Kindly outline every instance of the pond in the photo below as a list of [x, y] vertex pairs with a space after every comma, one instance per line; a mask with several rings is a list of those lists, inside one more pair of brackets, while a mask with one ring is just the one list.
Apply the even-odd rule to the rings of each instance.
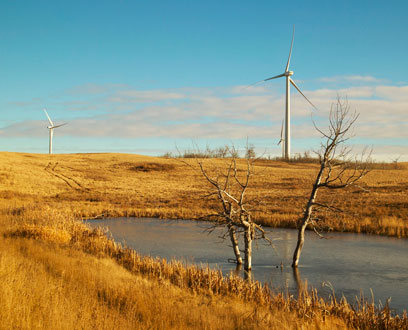
[[[337, 297], [345, 296], [350, 303], [354, 303], [361, 293], [371, 302], [372, 297], [371, 288], [373, 292], [375, 303], [384, 305], [387, 299], [391, 296], [391, 307], [399, 314], [408, 307], [408, 240], [359, 234], [329, 233], [322, 239], [312, 232], [306, 232], [305, 244], [301, 257], [298, 272], [294, 273], [290, 265], [297, 235], [295, 230], [288, 229], [264, 228], [273, 242], [273, 247], [258, 240], [254, 245], [252, 278], [268, 284], [276, 291], [283, 291], [295, 295], [300, 285], [307, 284], [317, 289], [320, 295], [327, 297], [334, 289]], [[212, 224], [203, 221], [165, 220], [146, 218], [117, 218], [115, 219], [94, 220], [86, 221], [93, 227], [98, 226], [108, 228], [114, 240], [127, 245], [141, 254], [170, 259], [178, 259], [183, 261], [221, 269], [225, 274], [234, 271], [243, 276], [243, 271], [236, 271], [236, 265], [227, 261], [234, 256], [229, 240], [222, 240], [223, 229], [219, 228], [210, 234], [206, 231]]]

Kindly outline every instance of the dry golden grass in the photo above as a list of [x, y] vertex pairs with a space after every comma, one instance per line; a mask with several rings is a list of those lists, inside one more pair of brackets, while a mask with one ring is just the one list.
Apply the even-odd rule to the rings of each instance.
[[[208, 287], [208, 279], [212, 277], [214, 282], [225, 281], [219, 273], [211, 271], [201, 271], [196, 268], [186, 268], [179, 263], [169, 264], [165, 262], [139, 256], [133, 251], [124, 249], [108, 239], [99, 230], [90, 230], [78, 221], [64, 220], [66, 216], [44, 209], [46, 221], [32, 217], [28, 220], [15, 219], [13, 226], [1, 227], [0, 246], [0, 302], [0, 329], [265, 329], [302, 329], [305, 321], [295, 313], [284, 310], [276, 306], [272, 309], [241, 297], [231, 290], [221, 295]], [[324, 321], [317, 318], [307, 322], [308, 328], [315, 329], [346, 328], [345, 322], [332, 315]], [[238, 278], [229, 282], [242, 286], [244, 281]], [[157, 273], [158, 265], [162, 270], [161, 274]]]
[[[217, 204], [201, 197], [207, 192], [207, 187], [199, 172], [177, 160], [131, 155], [107, 154], [42, 155], [11, 153], [0, 153], [0, 279], [0, 329], [182, 329], [187, 328], [218, 329], [252, 329], [273, 328], [284, 329], [407, 328], [408, 316], [392, 317], [387, 308], [379, 311], [365, 302], [356, 311], [345, 302], [324, 302], [312, 292], [306, 292], [297, 300], [273, 294], [267, 287], [235, 277], [224, 277], [217, 271], [187, 267], [180, 263], [143, 257], [108, 240], [101, 231], [89, 229], [76, 219], [103, 214], [107, 216], [154, 216], [166, 218], [195, 218], [206, 214]], [[407, 237], [407, 207], [408, 165], [402, 163], [399, 169], [375, 169], [362, 183], [368, 191], [354, 192], [341, 192], [335, 196], [338, 206], [351, 210], [350, 214], [326, 219], [333, 229], [382, 234]], [[293, 227], [307, 197], [317, 167], [311, 164], [288, 164], [262, 160], [257, 168], [251, 197], [261, 197], [265, 202], [256, 214], [257, 219], [264, 224]], [[211, 160], [208, 166], [214, 168], [223, 166], [223, 160]]]
[[[72, 213], [79, 217], [89, 217], [102, 214], [106, 216], [125, 216], [191, 219], [207, 215], [217, 202], [203, 198], [208, 189], [208, 185], [199, 172], [176, 159], [167, 159], [125, 154], [86, 154], [48, 155], [13, 153], [2, 152], [0, 156], [0, 212], [5, 215], [10, 214], [19, 214], [25, 209], [35, 208], [39, 205], [45, 205], [63, 212]], [[343, 214], [329, 214], [325, 216], [325, 223], [331, 230], [358, 232], [404, 237], [408, 237], [408, 163], [400, 163], [396, 169], [393, 165], [376, 166], [361, 182], [364, 190], [352, 189], [330, 192], [323, 199], [345, 210]], [[289, 163], [261, 160], [257, 164], [253, 187], [248, 192], [251, 198], [256, 197], [264, 201], [255, 213], [255, 217], [260, 224], [279, 227], [296, 227], [296, 222], [307, 200], [317, 169], [315, 164]], [[210, 159], [207, 168], [223, 167], [224, 160]], [[194, 165], [194, 158], [186, 161]]]
[[[0, 286], [0, 316], [2, 329], [183, 329], [187, 328], [220, 329], [246, 328], [250, 329], [267, 328], [295, 328], [297, 320], [295, 314], [284, 317], [277, 313], [269, 314], [261, 310], [257, 311], [254, 305], [245, 304], [241, 301], [231, 298], [222, 298], [211, 295], [198, 295], [174, 286], [166, 282], [152, 281], [130, 273], [107, 258], [97, 258], [72, 249], [63, 249], [50, 245], [20, 239], [11, 243], [7, 240], [1, 240], [0, 267], [0, 275], [8, 280]], [[244, 315], [249, 315], [248, 321]]]
[[[350, 328], [369, 329], [402, 329], [408, 326], [407, 314], [394, 318], [388, 309], [376, 310], [372, 304], [364, 303], [355, 310], [345, 301], [325, 302], [313, 292], [304, 292], [297, 300], [274, 294], [265, 286], [233, 276], [225, 277], [218, 271], [185, 266], [177, 261], [171, 262], [138, 255], [135, 251], [124, 248], [109, 239], [98, 229], [92, 230], [81, 223], [49, 208], [38, 208], [36, 217], [29, 209], [18, 216], [9, 216], [2, 219], [14, 225], [0, 226], [0, 277], [8, 280], [0, 282], [0, 328], [5, 329], [194, 329], [346, 329]], [[36, 218], [43, 213], [44, 218]]]

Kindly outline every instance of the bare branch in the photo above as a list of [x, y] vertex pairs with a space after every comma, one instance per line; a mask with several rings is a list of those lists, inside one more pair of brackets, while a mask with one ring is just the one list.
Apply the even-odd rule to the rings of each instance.
[[320, 165], [311, 193], [298, 227], [299, 231], [297, 245], [294, 253], [292, 266], [297, 267], [304, 242], [304, 232], [309, 223], [311, 223], [314, 231], [320, 236], [316, 229], [318, 220], [313, 215], [314, 211], [322, 208], [335, 213], [343, 212], [342, 210], [334, 206], [321, 203], [317, 201], [319, 188], [324, 188], [333, 190], [340, 189], [355, 185], [361, 179], [369, 172], [368, 166], [360, 164], [366, 164], [370, 156], [364, 157], [365, 150], [361, 156], [361, 161], [350, 158], [351, 148], [344, 145], [348, 140], [353, 137], [352, 129], [359, 116], [356, 112], [351, 112], [347, 100], [343, 101], [338, 98], [337, 103], [333, 104], [330, 110], [328, 130], [326, 132], [318, 128], [315, 122], [313, 121], [314, 128], [322, 135], [323, 140], [320, 151], [318, 153]]

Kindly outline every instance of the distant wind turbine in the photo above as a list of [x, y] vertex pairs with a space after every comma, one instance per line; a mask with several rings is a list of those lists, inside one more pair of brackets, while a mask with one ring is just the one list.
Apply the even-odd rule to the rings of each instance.
[[283, 131], [284, 123], [282, 120], [282, 125], [280, 135], [280, 139], [278, 143], [277, 144], [277, 145], [281, 145], [282, 149], [282, 158], [286, 157], [285, 156], [285, 141], [283, 137]]
[[313, 103], [304, 95], [300, 89], [290, 77], [295, 73], [289, 70], [289, 68], [294, 39], [295, 28], [293, 26], [293, 32], [291, 45], [288, 59], [286, 67], [284, 73], [260, 81], [256, 83], [263, 82], [282, 77], [286, 77], [286, 101], [285, 124], [285, 137], [279, 141], [279, 144], [283, 142], [284, 146], [284, 158], [289, 160], [290, 156], [290, 84], [292, 84], [296, 89], [306, 100], [310, 104], [317, 110]]
[[49, 154], [52, 154], [52, 146], [53, 132], [54, 128], [57, 128], [67, 124], [67, 123], [62, 124], [58, 125], [54, 125], [46, 110], [47, 109], [43, 109], [47, 117], [50, 124], [51, 125], [46, 127], [49, 129]]

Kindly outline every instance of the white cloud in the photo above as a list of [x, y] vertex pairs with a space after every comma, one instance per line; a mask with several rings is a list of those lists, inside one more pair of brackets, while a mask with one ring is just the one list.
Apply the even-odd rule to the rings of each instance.
[[367, 83], [379, 83], [384, 82], [387, 80], [377, 78], [369, 75], [364, 76], [362, 75], [342, 75], [340, 76], [324, 77], [319, 79], [321, 82], [328, 83], [352, 82]]
[[11, 106], [22, 107], [26, 107], [39, 106], [43, 102], [41, 98], [32, 98], [31, 100], [23, 101], [19, 101], [9, 102], [8, 105]]
[[377, 86], [375, 90], [376, 94], [380, 97], [382, 97], [391, 100], [408, 101], [408, 86]]
[[131, 103], [140, 102], [150, 102], [165, 101], [185, 99], [186, 95], [179, 93], [169, 91], [157, 90], [123, 90], [117, 92], [112, 96], [108, 100], [112, 102], [125, 103], [133, 102]]
[[128, 88], [130, 86], [123, 84], [106, 84], [102, 85], [98, 84], [97, 84], [90, 83], [86, 84], [74, 87], [67, 90], [66, 93], [73, 95], [96, 95], [109, 92], [113, 90], [120, 89]]

